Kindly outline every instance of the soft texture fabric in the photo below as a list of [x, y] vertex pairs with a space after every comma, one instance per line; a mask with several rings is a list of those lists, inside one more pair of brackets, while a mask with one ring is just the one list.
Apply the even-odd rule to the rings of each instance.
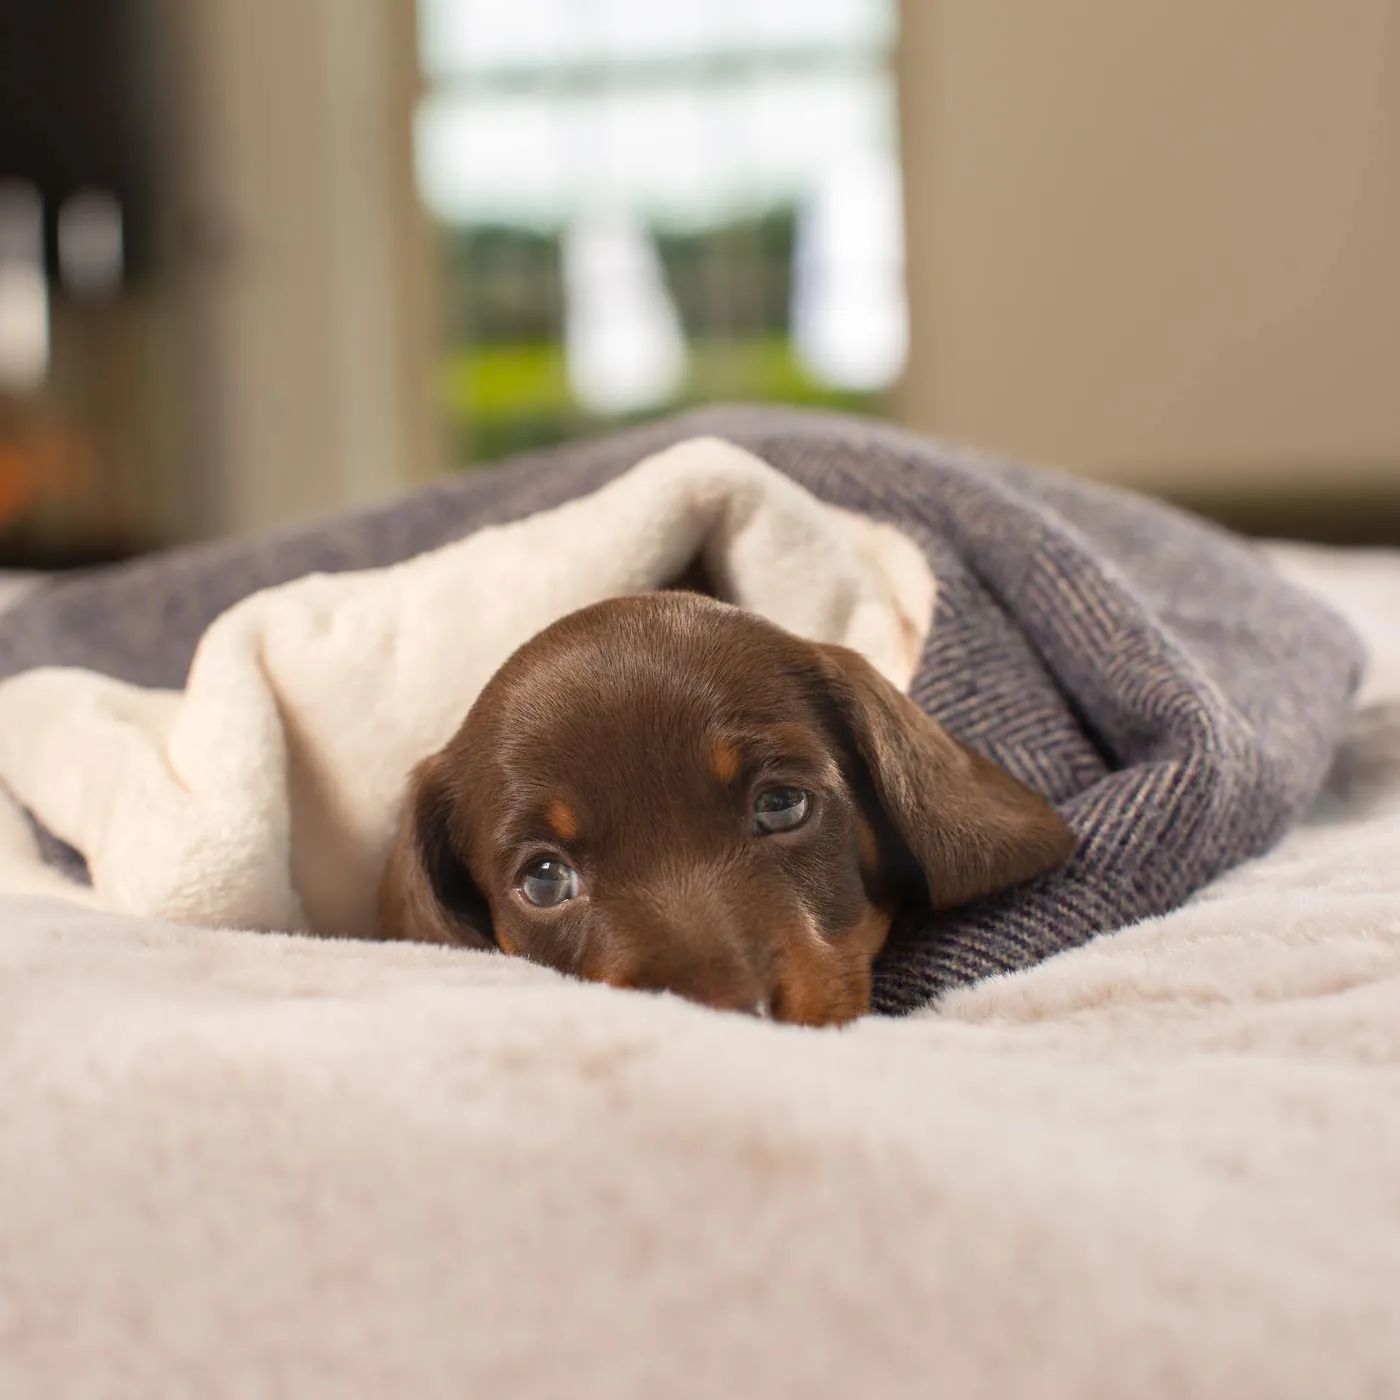
[[[377, 933], [376, 894], [410, 770], [449, 740], [485, 681], [517, 647], [557, 618], [600, 599], [665, 587], [697, 560], [721, 597], [812, 640], [852, 646], [901, 689], [913, 677], [933, 613], [936, 586], [920, 548], [890, 527], [824, 504], [752, 455], [714, 438], [697, 438], [657, 453], [593, 494], [511, 524], [489, 528], [393, 567], [303, 578], [257, 593], [223, 613], [203, 635], [182, 692], [146, 689], [86, 670], [43, 667], [0, 682], [0, 781], [44, 826], [83, 854], [92, 883], [78, 897], [111, 911], [154, 915], [209, 926], [370, 937]], [[54, 873], [12, 819], [9, 848], [0, 840], [0, 890], [48, 891]]]
[[24, 592], [42, 582], [44, 578], [42, 574], [31, 571], [22, 571], [0, 570], [0, 614], [14, 604]]
[[937, 617], [909, 693], [948, 728], [1055, 801], [1082, 841], [1071, 865], [1027, 887], [936, 921], [901, 925], [877, 968], [876, 1005], [904, 1010], [989, 973], [1023, 967], [1103, 931], [1173, 908], [1209, 879], [1278, 841], [1318, 789], [1359, 671], [1361, 650], [1353, 632], [1325, 606], [1282, 580], [1259, 553], [1217, 529], [1136, 496], [968, 454], [868, 421], [767, 410], [725, 410], [696, 415], [540, 456], [506, 471], [444, 485], [391, 509], [278, 540], [194, 550], [29, 593], [0, 624], [0, 675], [39, 664], [77, 664], [146, 685], [179, 686], [200, 635], [221, 611], [254, 589], [308, 572], [387, 564], [491, 523], [514, 519], [592, 491], [665, 444], [705, 432], [744, 446], [827, 502], [891, 523], [919, 542], [939, 583]]
[[1296, 564], [1363, 625], [1377, 655], [1360, 717], [1315, 811], [1266, 858], [1230, 874], [1178, 912], [946, 998], [939, 1011], [819, 1033], [708, 1012], [676, 1000], [583, 985], [493, 954], [195, 930], [23, 901], [0, 902], [0, 1396], [58, 1399], [273, 1396], [649, 1400], [653, 1397], [964, 1397], [1282, 1400], [1400, 1394], [1400, 1115], [1400, 882], [1400, 558], [1317, 555]]

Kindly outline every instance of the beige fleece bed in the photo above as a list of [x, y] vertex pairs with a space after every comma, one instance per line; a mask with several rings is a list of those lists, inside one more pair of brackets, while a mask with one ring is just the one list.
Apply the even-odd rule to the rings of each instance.
[[1313, 819], [1271, 856], [1213, 886], [1184, 910], [1059, 957], [1029, 973], [959, 992], [936, 1013], [816, 1033], [709, 1013], [675, 1001], [586, 986], [492, 955], [203, 931], [15, 898], [0, 906], [0, 1396], [658, 1397], [663, 1396], [1391, 1396], [1400, 1385], [1400, 556], [1282, 550], [1284, 564], [1352, 616], [1376, 654], [1354, 733]]

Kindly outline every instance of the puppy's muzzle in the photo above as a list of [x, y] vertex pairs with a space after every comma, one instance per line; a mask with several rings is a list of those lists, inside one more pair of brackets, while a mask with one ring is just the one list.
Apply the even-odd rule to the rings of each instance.
[[721, 896], [714, 887], [704, 889], [697, 880], [684, 880], [673, 886], [629, 894], [625, 908], [606, 921], [603, 946], [598, 949], [601, 980], [641, 990], [666, 990], [717, 1009], [770, 1017], [774, 1005], [777, 969], [763, 915], [753, 901]]

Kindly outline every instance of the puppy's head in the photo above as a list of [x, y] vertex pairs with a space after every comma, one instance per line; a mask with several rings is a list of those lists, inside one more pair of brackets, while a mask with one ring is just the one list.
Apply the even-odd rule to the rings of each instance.
[[843, 1023], [869, 1010], [873, 961], [899, 907], [950, 908], [1028, 879], [1067, 860], [1074, 837], [1049, 805], [1003, 771], [955, 741], [853, 651], [809, 643], [741, 610], [684, 592], [615, 599], [569, 615], [527, 643], [493, 676], [449, 745], [417, 768], [380, 892], [381, 929], [385, 937], [495, 947], [579, 976], [626, 987], [672, 991], [710, 1005], [808, 1024]]

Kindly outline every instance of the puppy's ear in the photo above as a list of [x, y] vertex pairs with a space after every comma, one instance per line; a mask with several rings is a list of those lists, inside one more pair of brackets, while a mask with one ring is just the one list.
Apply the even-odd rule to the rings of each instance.
[[380, 884], [378, 901], [380, 936], [385, 939], [484, 947], [494, 945], [489, 908], [455, 847], [450, 830], [451, 798], [442, 761], [437, 755], [419, 764], [410, 778], [406, 803]]
[[826, 690], [870, 779], [876, 803], [921, 872], [932, 910], [949, 909], [1020, 883], [1065, 863], [1075, 851], [1075, 836], [1049, 803], [994, 763], [958, 742], [856, 653], [840, 646], [817, 647]]

